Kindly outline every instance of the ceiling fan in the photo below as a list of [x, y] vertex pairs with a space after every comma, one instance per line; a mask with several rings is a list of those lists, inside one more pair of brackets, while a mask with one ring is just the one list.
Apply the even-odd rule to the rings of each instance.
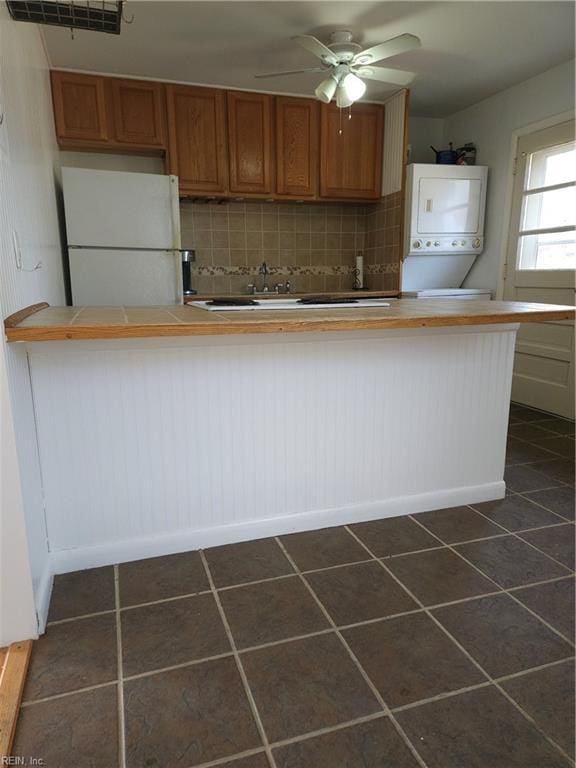
[[353, 35], [349, 30], [333, 31], [330, 36], [330, 42], [326, 45], [312, 35], [301, 35], [291, 38], [297, 43], [320, 59], [323, 65], [304, 69], [254, 75], [257, 79], [308, 73], [327, 73], [328, 77], [322, 81], [315, 91], [316, 98], [328, 104], [336, 94], [337, 105], [342, 108], [348, 107], [363, 96], [366, 86], [361, 78], [376, 80], [398, 86], [407, 86], [415, 76], [415, 73], [394, 69], [371, 66], [376, 62], [419, 47], [421, 43], [418, 37], [410, 34], [403, 34], [363, 50], [359, 44], [353, 40]]

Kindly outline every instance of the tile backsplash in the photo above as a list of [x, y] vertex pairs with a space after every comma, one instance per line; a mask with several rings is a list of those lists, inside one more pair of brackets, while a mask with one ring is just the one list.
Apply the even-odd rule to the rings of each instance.
[[259, 288], [262, 279], [258, 274], [261, 263], [265, 260], [270, 273], [268, 280], [269, 287], [290, 280], [292, 293], [352, 290], [356, 255], [363, 253], [365, 258], [365, 286], [379, 290], [398, 290], [400, 247], [400, 194], [388, 195], [379, 203], [370, 205], [260, 202], [197, 203], [189, 201], [181, 202], [182, 247], [196, 250], [196, 261], [193, 267], [193, 284], [198, 292], [211, 294], [246, 293], [248, 284], [256, 282]]

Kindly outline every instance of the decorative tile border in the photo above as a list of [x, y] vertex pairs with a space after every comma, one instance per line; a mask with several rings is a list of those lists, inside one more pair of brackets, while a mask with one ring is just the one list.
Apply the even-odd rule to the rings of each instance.
[[[346, 276], [353, 275], [355, 270], [354, 266], [342, 265], [331, 266], [327, 265], [304, 266], [294, 265], [271, 266], [269, 268], [269, 276], [276, 276], [284, 275], [293, 276], [322, 276], [327, 275]], [[260, 267], [256, 265], [216, 266], [209, 265], [205, 266], [192, 266], [192, 275], [201, 276], [216, 276], [220, 275], [231, 276], [256, 276], [260, 274]], [[388, 274], [395, 274], [399, 272], [399, 263], [386, 263], [384, 264], [365, 264], [365, 274], [369, 275]]]

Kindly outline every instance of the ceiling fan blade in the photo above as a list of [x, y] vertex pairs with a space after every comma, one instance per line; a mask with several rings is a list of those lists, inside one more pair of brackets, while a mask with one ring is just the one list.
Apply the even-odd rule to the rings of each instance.
[[415, 73], [394, 69], [379, 67], [369, 67], [364, 66], [353, 68], [354, 73], [364, 79], [376, 80], [400, 86], [408, 86], [416, 76]]
[[410, 34], [403, 34], [387, 41], [364, 50], [357, 54], [354, 58], [353, 63], [360, 65], [370, 64], [422, 46], [419, 38]]
[[303, 73], [322, 73], [327, 71], [327, 69], [322, 67], [315, 67], [309, 68], [296, 70], [286, 71], [271, 73], [267, 73], [257, 74], [253, 76], [258, 79], [259, 79], [293, 75]]
[[325, 45], [315, 37], [308, 35], [301, 35], [291, 38], [297, 43], [307, 50], [312, 53], [326, 63], [333, 64], [339, 63], [338, 62], [337, 56]]

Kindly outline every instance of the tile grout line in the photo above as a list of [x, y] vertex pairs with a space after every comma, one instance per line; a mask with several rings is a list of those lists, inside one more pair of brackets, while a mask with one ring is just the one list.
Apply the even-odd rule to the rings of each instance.
[[124, 682], [155, 676], [155, 675], [179, 669], [184, 669], [190, 667], [197, 666], [203, 663], [217, 661], [223, 659], [233, 657], [233, 651], [229, 652], [223, 653], [191, 660], [177, 664], [158, 668], [126, 676]]
[[50, 621], [46, 623], [46, 628], [60, 625], [91, 618], [107, 615], [116, 615], [116, 608], [93, 613], [79, 615], [58, 620]]
[[211, 594], [211, 590], [207, 589], [208, 590], [202, 590], [195, 592], [187, 593], [145, 602], [131, 605], [120, 606], [119, 608], [120, 612], [123, 612], [139, 608], [143, 608], [163, 603], [176, 601], [189, 598]]
[[279, 537], [275, 537], [276, 542], [283, 552], [285, 556], [296, 570], [303, 584], [317, 604], [334, 630], [338, 638], [370, 689], [383, 711], [390, 719], [398, 733], [422, 768], [427, 768], [426, 764], [415, 749], [402, 728], [396, 720], [382, 696], [374, 684], [338, 628], [327, 610], [311, 586], [306, 579], [300, 572], [295, 562], [292, 558]]
[[472, 691], [492, 686], [494, 684], [505, 682], [569, 662], [574, 662], [576, 659], [575, 655], [535, 667], [495, 678], [487, 681], [470, 686], [463, 687], [454, 691], [449, 691], [424, 699], [397, 707], [392, 708], [393, 713], [400, 712], [415, 708], [424, 705]]
[[240, 675], [247, 699], [258, 731], [271, 767], [272, 768], [277, 768], [269, 743], [267, 735], [244, 669], [232, 632], [225, 613], [218, 593], [216, 589], [210, 569], [204, 552], [200, 550], [200, 556], [219, 612], [229, 641], [237, 668]]
[[[335, 633], [343, 644], [354, 662], [355, 665], [359, 667], [363, 677], [377, 700], [383, 711], [387, 714], [389, 710], [381, 695], [359, 663], [348, 644], [343, 638], [338, 627], [327, 610], [314, 591], [312, 587], [307, 581], [301, 573], [297, 570], [297, 574], [300, 580], [317, 605]], [[278, 544], [292, 565], [297, 569], [297, 566], [280, 540], [276, 538]]]
[[[542, 421], [546, 421], [549, 420], [545, 418], [537, 421], [525, 421], [521, 420], [515, 423], [509, 424], [508, 429], [513, 426], [528, 425], [536, 426], [544, 432], [544, 436], [540, 439], [548, 439], [548, 435], [551, 437], [561, 436], [562, 437], [569, 437], [572, 435], [568, 435], [549, 428], [540, 426]], [[531, 442], [525, 438], [518, 437], [515, 435], [509, 435], [517, 439], [527, 442]], [[566, 420], [571, 424], [574, 422]]]
[[231, 766], [233, 762], [258, 755], [266, 754], [264, 748], [260, 747], [260, 748], [244, 751], [233, 755], [215, 759], [207, 762], [196, 763], [191, 766], [187, 768], [220, 768], [218, 767], [226, 768], [226, 766]]
[[568, 574], [559, 576], [549, 579], [533, 582], [529, 584], [512, 587], [508, 588], [507, 592], [514, 592], [524, 590], [533, 587], [545, 585], [553, 583], [567, 579], [574, 580], [576, 579], [576, 573], [570, 573]]
[[[447, 545], [447, 548], [482, 576], [491, 582], [500, 589], [503, 594], [507, 594], [515, 602], [535, 617], [556, 635], [573, 647], [574, 643], [566, 638], [562, 633], [537, 614], [531, 609], [523, 604], [520, 600], [510, 593], [508, 589], [501, 586], [495, 579], [491, 577], [459, 551], [454, 549], [452, 545]], [[424, 525], [416, 520], [415, 516], [408, 516], [421, 527], [427, 531]], [[564, 578], [574, 576], [574, 572], [566, 571], [568, 572], [559, 578]], [[489, 593], [485, 593], [477, 597], [487, 597]], [[526, 585], [518, 585], [523, 587], [532, 586], [531, 583]]]
[[[524, 490], [520, 491], [515, 491], [511, 488], [508, 488], [510, 494], [515, 495], [520, 495], [526, 493], [532, 493], [544, 491], [558, 490], [560, 488], [566, 488], [571, 487], [569, 484], [562, 481], [557, 481], [552, 485], [548, 485]], [[526, 465], [507, 465], [511, 467], [516, 466], [528, 466]], [[553, 478], [549, 478], [552, 483]], [[534, 470], [534, 471], [538, 472], [538, 470]]]
[[[575, 523], [574, 519], [568, 518], [546, 506], [541, 502], [531, 498], [529, 498], [527, 494], [535, 493], [539, 493], [541, 491], [537, 490], [538, 491], [527, 491], [514, 493], [513, 495], [519, 496], [524, 499], [553, 514], [556, 515], [564, 521], [571, 523]], [[563, 486], [563, 488], [569, 488], [569, 486]], [[553, 490], [558, 490], [562, 488], [558, 488], [556, 489], [550, 489]]]
[[120, 613], [119, 567], [115, 564], [114, 569], [115, 603], [116, 607], [116, 623], [118, 678], [118, 718], [119, 758], [120, 768], [126, 768], [126, 750], [125, 727], [124, 696], [122, 644]]
[[[574, 570], [570, 568], [555, 558], [536, 546], [522, 538], [520, 534], [550, 528], [555, 528], [564, 525], [574, 525], [571, 523], [561, 523], [529, 529], [523, 529], [522, 531], [516, 532], [511, 531], [509, 535], [513, 536], [518, 540], [529, 546], [533, 549], [567, 570], [568, 574], [573, 574]], [[490, 519], [482, 512], [478, 510], [473, 510], [476, 511], [488, 520]]]
[[20, 704], [21, 708], [26, 708], [51, 701], [69, 697], [78, 694], [80, 694], [103, 688], [112, 686], [117, 687], [118, 683], [117, 678], [106, 682], [90, 686], [88, 686], [41, 698], [24, 701]]
[[[308, 732], [304, 734], [269, 743], [272, 749], [276, 749], [285, 746], [297, 743], [342, 730], [358, 725], [380, 719], [384, 719], [386, 716], [384, 712], [380, 711], [363, 717], [357, 718], [332, 726]], [[196, 764], [189, 768], [213, 768], [213, 766], [230, 765], [237, 760], [252, 754], [266, 754], [263, 748], [258, 749], [235, 754], [206, 763]]]
[[304, 733], [304, 734], [272, 742], [271, 747], [275, 749], [288, 745], [311, 739], [359, 725], [388, 717], [387, 713], [383, 711], [379, 711], [374, 713], [337, 724], [333, 726], [329, 726]]
[[[541, 507], [546, 511], [558, 518], [558, 522], [527, 528], [522, 528], [516, 531], [507, 528], [502, 524], [494, 520], [483, 512], [478, 507], [482, 504], [495, 502], [480, 502], [462, 505], [482, 515], [486, 520], [502, 529], [505, 533], [510, 534], [516, 533], [518, 534], [538, 530], [543, 530], [547, 528], [552, 528], [572, 522], [567, 520], [551, 510]], [[467, 543], [475, 540], [462, 540], [453, 544], [458, 544]], [[493, 501], [506, 501], [507, 496], [502, 499], [497, 499]], [[496, 538], [500, 535], [496, 535], [493, 537], [483, 537], [486, 538]], [[512, 494], [516, 496], [521, 496], [521, 494]], [[524, 500], [530, 501], [528, 498]]]
[[[410, 595], [417, 603], [421, 605], [426, 614], [436, 625], [461, 651], [468, 659], [500, 692], [538, 731], [538, 732], [564, 756], [570, 759], [566, 752], [547, 735], [544, 731], [501, 686], [480, 664], [464, 647], [421, 602], [406, 586], [404, 586], [391, 570], [389, 570], [382, 561], [382, 566]], [[368, 552], [372, 554], [370, 549], [346, 526], [345, 527], [349, 532]], [[423, 526], [419, 526], [425, 530]]]

